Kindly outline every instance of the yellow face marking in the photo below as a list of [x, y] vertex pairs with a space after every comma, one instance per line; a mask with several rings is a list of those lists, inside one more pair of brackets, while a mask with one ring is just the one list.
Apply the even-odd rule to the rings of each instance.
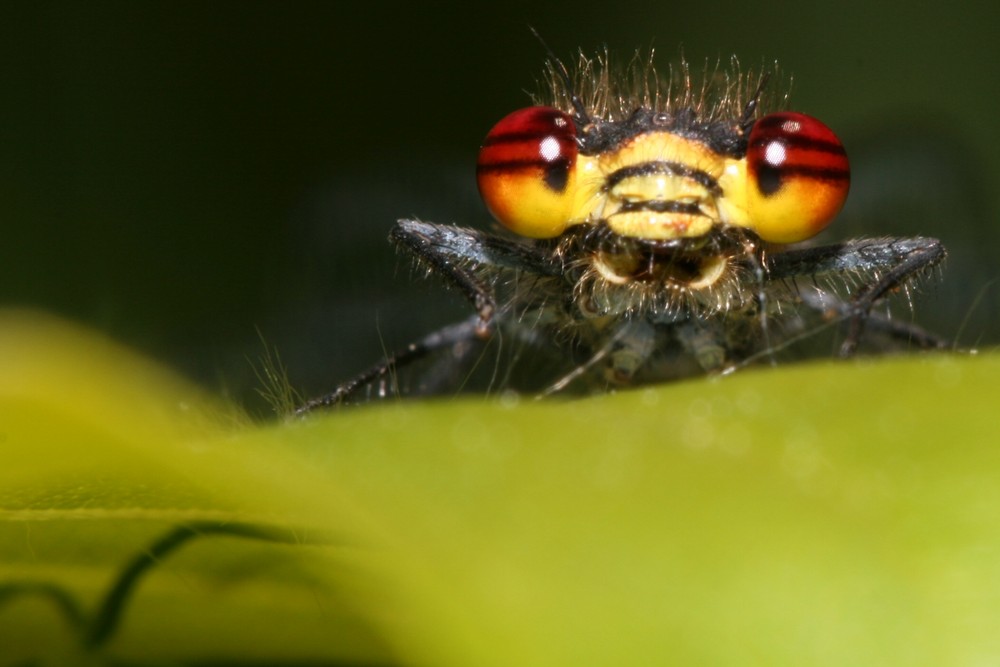
[[669, 132], [648, 132], [637, 136], [616, 150], [602, 155], [600, 159], [602, 168], [606, 174], [632, 165], [655, 161], [677, 162], [704, 171], [716, 178], [720, 175], [723, 167], [722, 158], [703, 143], [681, 137]]
[[753, 228], [754, 224], [749, 214], [747, 203], [747, 166], [746, 159], [724, 159], [725, 165], [718, 182], [726, 195], [718, 201], [720, 219], [728, 224]]
[[639, 135], [615, 150], [596, 156], [578, 156], [575, 178], [578, 188], [575, 209], [570, 225], [604, 220], [612, 231], [622, 236], [654, 240], [694, 238], [704, 235], [720, 220], [718, 188], [711, 188], [707, 183], [717, 181], [725, 169], [726, 160], [702, 143], [683, 138], [668, 132], [650, 132]]

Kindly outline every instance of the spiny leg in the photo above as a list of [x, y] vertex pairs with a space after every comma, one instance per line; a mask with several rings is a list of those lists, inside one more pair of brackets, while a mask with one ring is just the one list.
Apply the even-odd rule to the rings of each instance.
[[310, 400], [296, 410], [295, 414], [301, 415], [318, 408], [330, 407], [346, 402], [362, 388], [390, 377], [395, 370], [443, 349], [478, 339], [485, 341], [491, 334], [497, 306], [493, 286], [483, 276], [491, 269], [512, 269], [536, 275], [557, 276], [562, 272], [562, 264], [544, 249], [528, 243], [513, 241], [468, 229], [404, 219], [398, 221], [389, 238], [449, 284], [458, 287], [476, 309], [477, 314], [471, 319], [445, 327], [413, 343], [323, 396]]
[[454, 258], [438, 250], [434, 237], [397, 225], [390, 234], [390, 239], [407, 250], [429, 267], [432, 272], [440, 276], [447, 282], [458, 288], [476, 309], [478, 316], [477, 334], [483, 337], [487, 336], [496, 308], [496, 298], [490, 286]]
[[427, 265], [432, 272], [459, 289], [476, 309], [479, 316], [478, 334], [483, 338], [487, 337], [497, 308], [495, 293], [491, 284], [480, 274], [482, 270], [509, 268], [540, 275], [559, 275], [563, 267], [550, 254], [530, 244], [512, 241], [471, 230], [404, 219], [399, 221], [390, 234], [390, 240], [413, 255], [419, 263]]
[[[876, 333], [889, 340], [904, 342], [916, 346], [921, 349], [944, 349], [950, 346], [952, 342], [912, 322], [897, 319], [876, 311], [869, 311], [865, 317], [864, 331], [868, 333]], [[857, 314], [853, 302], [848, 302], [829, 292], [819, 292], [805, 291], [800, 294], [805, 304], [817, 312], [826, 313], [826, 319], [834, 321], [848, 321]]]
[[295, 410], [295, 415], [302, 415], [319, 408], [326, 408], [346, 403], [360, 390], [373, 384], [386, 381], [399, 368], [406, 366], [446, 348], [450, 348], [479, 338], [480, 315], [476, 315], [464, 321], [450, 325], [438, 330], [411, 344], [402, 350], [389, 356], [384, 360], [339, 386], [332, 392], [310, 400]]
[[[840, 357], [848, 357], [854, 354], [864, 332], [865, 325], [872, 317], [870, 312], [875, 303], [889, 292], [904, 285], [919, 274], [939, 264], [945, 257], [945, 249], [938, 239], [917, 237], [850, 241], [840, 244], [794, 250], [769, 255], [766, 261], [770, 279], [796, 278], [808, 276], [866, 274], [872, 276], [871, 282], [854, 295], [848, 304], [843, 306], [848, 322], [848, 331], [840, 349]], [[914, 340], [930, 340], [930, 336], [920, 336], [914, 327]]]
[[873, 305], [890, 291], [904, 285], [906, 281], [915, 276], [920, 272], [937, 264], [945, 258], [945, 250], [937, 240], [924, 239], [924, 241], [933, 241], [933, 244], [921, 244], [908, 250], [894, 267], [879, 276], [877, 281], [870, 284], [854, 297], [852, 305], [854, 312], [849, 322], [847, 335], [840, 349], [840, 357], [851, 356], [856, 350], [864, 330], [865, 325]]

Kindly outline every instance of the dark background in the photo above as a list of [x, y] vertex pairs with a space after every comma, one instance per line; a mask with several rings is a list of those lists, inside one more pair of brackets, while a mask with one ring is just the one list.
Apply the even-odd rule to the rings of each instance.
[[557, 54], [571, 62], [578, 48], [590, 53], [606, 46], [623, 59], [652, 45], [664, 66], [682, 53], [696, 65], [737, 54], [746, 67], [778, 60], [793, 80], [791, 105], [834, 126], [846, 145], [855, 171], [849, 206], [825, 238], [893, 234], [939, 236], [952, 251], [941, 284], [927, 283], [915, 310], [919, 319], [970, 346], [998, 339], [1000, 224], [996, 196], [1000, 167], [998, 10], [979, 4], [892, 2], [691, 2], [619, 3], [529, 3], [93, 2], [4, 3], [0, 14], [0, 303], [45, 309], [94, 326], [209, 386], [254, 403], [254, 362], [267, 344], [278, 349], [295, 384], [309, 393], [327, 389], [409, 339], [467, 311], [459, 297], [415, 277], [384, 240], [397, 216], [485, 227], [489, 220], [475, 193], [474, 164], [479, 143], [496, 119], [530, 102], [546, 54], [526, 26], [535, 26]]

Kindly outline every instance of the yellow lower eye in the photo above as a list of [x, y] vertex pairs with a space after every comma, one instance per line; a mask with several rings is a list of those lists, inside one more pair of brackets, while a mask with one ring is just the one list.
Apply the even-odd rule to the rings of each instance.
[[489, 210], [500, 223], [517, 234], [534, 238], [550, 238], [560, 235], [568, 225], [575, 199], [575, 165], [577, 157], [576, 129], [570, 116], [556, 109], [544, 107], [531, 107], [514, 112], [502, 119], [488, 134], [481, 148], [477, 164], [477, 177], [480, 193]]
[[748, 224], [763, 240], [780, 243], [791, 243], [807, 239], [817, 234], [829, 224], [842, 207], [847, 195], [850, 180], [848, 160], [841, 142], [829, 128], [819, 121], [803, 114], [787, 112], [769, 115], [758, 121], [750, 132], [746, 159], [749, 182], [746, 187]]

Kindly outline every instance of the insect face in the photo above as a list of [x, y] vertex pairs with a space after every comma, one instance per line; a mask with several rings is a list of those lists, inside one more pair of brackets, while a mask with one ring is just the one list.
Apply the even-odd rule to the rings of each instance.
[[[681, 129], [680, 120], [667, 113], [653, 113], [640, 109], [623, 124], [607, 123], [577, 127], [582, 121], [551, 107], [531, 107], [509, 114], [493, 128], [484, 141], [477, 167], [479, 187], [489, 210], [507, 229], [531, 238], [554, 238], [571, 226], [604, 222], [616, 235], [658, 241], [702, 237], [721, 224], [750, 228], [765, 241], [789, 244], [815, 236], [837, 215], [847, 196], [849, 171], [845, 150], [833, 132], [818, 120], [801, 113], [775, 113], [755, 122], [747, 138], [739, 125]], [[738, 147], [729, 155], [712, 145], [722, 143]], [[725, 142], [719, 140], [720, 133], [728, 134]]]

